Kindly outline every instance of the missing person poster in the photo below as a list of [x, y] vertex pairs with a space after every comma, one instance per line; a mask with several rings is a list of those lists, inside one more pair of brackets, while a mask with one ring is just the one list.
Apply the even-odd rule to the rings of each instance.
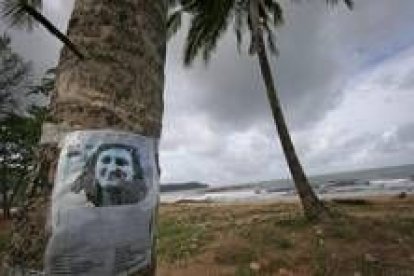
[[61, 143], [61, 150], [52, 198], [51, 212], [49, 222], [51, 229], [51, 236], [49, 240], [45, 257], [45, 271], [47, 275], [128, 275], [150, 265], [159, 197], [159, 177], [156, 157], [158, 140], [134, 134], [107, 130], [90, 130], [69, 133]]

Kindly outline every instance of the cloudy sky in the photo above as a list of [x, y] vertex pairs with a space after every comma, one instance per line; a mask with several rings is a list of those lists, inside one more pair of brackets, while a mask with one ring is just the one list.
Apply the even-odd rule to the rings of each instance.
[[[277, 31], [277, 44], [281, 54], [276, 58], [272, 58], [272, 67], [289, 126], [300, 157], [307, 172], [313, 174], [400, 164], [414, 163], [414, 58], [414, 0], [356, 0], [355, 11], [350, 11], [341, 5], [335, 8], [327, 7], [322, 0], [309, 0], [294, 4], [287, 0], [283, 0], [286, 24]], [[182, 33], [169, 42], [166, 70], [165, 109], [164, 124], [161, 147], [162, 182], [174, 182], [195, 180], [217, 185], [273, 179], [289, 176], [274, 127], [256, 59], [247, 55], [245, 50], [241, 55], [237, 53], [234, 34], [230, 32], [225, 36], [208, 66], [200, 61], [190, 68], [183, 68], [181, 60]], [[11, 31], [15, 49], [27, 58], [32, 60], [38, 72], [57, 64], [60, 43], [40, 28], [32, 34]], [[44, 13], [63, 30], [66, 26], [72, 3], [68, 0], [45, 0]], [[3, 22], [0, 29], [5, 30]]]

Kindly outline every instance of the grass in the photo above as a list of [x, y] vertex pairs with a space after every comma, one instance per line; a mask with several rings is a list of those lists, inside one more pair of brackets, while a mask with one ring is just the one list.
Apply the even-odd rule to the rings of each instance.
[[[366, 275], [377, 275], [382, 271], [393, 273], [384, 275], [396, 275], [400, 272], [404, 275], [414, 275], [414, 213], [410, 210], [414, 209], [414, 196], [402, 199], [388, 197], [373, 199], [348, 199], [337, 202], [329, 202], [329, 207], [336, 210], [337, 217], [328, 223], [312, 224], [303, 217], [298, 204], [290, 203], [277, 204], [223, 205], [208, 203], [177, 204], [163, 205], [160, 210], [160, 233], [167, 229], [169, 233], [164, 232], [165, 236], [160, 238], [160, 247], [164, 247], [171, 237], [184, 235], [188, 238], [180, 238], [180, 248], [190, 248], [191, 236], [195, 233], [200, 233], [199, 238], [204, 239], [191, 254], [174, 254], [170, 251], [176, 248], [171, 244], [159, 252], [160, 266], [159, 275], [194, 275], [194, 269], [197, 268], [197, 275]], [[196, 230], [183, 231], [167, 227], [172, 220], [179, 222], [180, 227], [195, 227]]]
[[[10, 221], [6, 221], [2, 219], [0, 219], [0, 260], [4, 259], [3, 258], [3, 255], [6, 251], [9, 245], [10, 239]], [[1, 270], [0, 273], [1, 275]]]
[[402, 219], [393, 217], [389, 217], [388, 220], [390, 224], [393, 224], [393, 228], [400, 234], [406, 236], [412, 236], [414, 231], [414, 217], [409, 217]]
[[201, 247], [205, 244], [208, 237], [207, 232], [207, 227], [203, 224], [195, 224], [177, 220], [170, 218], [171, 219], [161, 220], [159, 225], [158, 238], [158, 253], [161, 260], [169, 262], [179, 260], [183, 260], [198, 253]]
[[9, 243], [10, 235], [10, 234], [6, 232], [7, 233], [2, 232], [4, 233], [0, 233], [0, 252], [4, 252], [7, 248]]
[[370, 203], [369, 201], [365, 199], [361, 199], [345, 198], [344, 199], [338, 198], [339, 199], [334, 199], [332, 200], [333, 202], [338, 204], [355, 205], [359, 206], [364, 205], [370, 205]]

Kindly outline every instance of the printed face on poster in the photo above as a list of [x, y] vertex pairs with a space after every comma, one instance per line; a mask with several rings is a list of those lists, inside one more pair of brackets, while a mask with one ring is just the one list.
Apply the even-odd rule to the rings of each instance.
[[[144, 177], [138, 148], [129, 145], [121, 144], [108, 144], [102, 143], [88, 157], [81, 173], [71, 187], [71, 191], [78, 194], [83, 191], [88, 201], [96, 207], [107, 206], [130, 204], [136, 204], [143, 200], [146, 196], [148, 191], [151, 187], [147, 187]], [[68, 152], [68, 158], [74, 154]]]
[[94, 207], [112, 206], [145, 203], [148, 208], [152, 201], [157, 200], [158, 192], [158, 173], [156, 169], [155, 155], [156, 139], [144, 137], [138, 135], [109, 131], [93, 131], [91, 132], [76, 132], [66, 137], [62, 144], [62, 148], [55, 185], [54, 198], [60, 198], [54, 206], [62, 207], [87, 205]]

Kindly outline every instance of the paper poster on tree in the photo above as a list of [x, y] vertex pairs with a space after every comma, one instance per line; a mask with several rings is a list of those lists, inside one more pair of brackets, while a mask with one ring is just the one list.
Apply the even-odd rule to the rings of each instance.
[[78, 131], [69, 133], [61, 143], [61, 150], [52, 198], [52, 203], [49, 223], [52, 234], [48, 244], [45, 260], [46, 275], [114, 275], [134, 272], [151, 264], [151, 259], [157, 208], [159, 197], [159, 178], [155, 154], [158, 140], [130, 133], [107, 130], [93, 130], [91, 131]]

